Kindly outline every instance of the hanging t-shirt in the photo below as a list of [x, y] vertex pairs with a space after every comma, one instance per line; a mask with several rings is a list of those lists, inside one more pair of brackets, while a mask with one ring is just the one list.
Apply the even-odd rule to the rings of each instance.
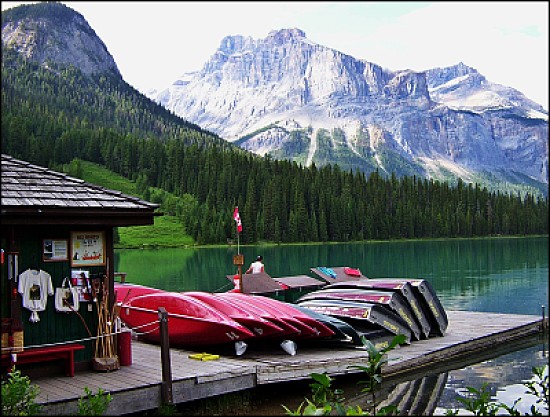
[[29, 321], [34, 323], [40, 321], [40, 319], [37, 312], [46, 310], [47, 297], [54, 295], [54, 290], [50, 274], [42, 270], [27, 269], [19, 275], [18, 291], [22, 296], [24, 307], [32, 311]]

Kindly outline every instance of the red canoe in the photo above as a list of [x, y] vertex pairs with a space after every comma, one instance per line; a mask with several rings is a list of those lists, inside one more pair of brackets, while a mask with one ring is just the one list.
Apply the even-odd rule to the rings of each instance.
[[[297, 328], [294, 324], [291, 324], [294, 320], [286, 320], [278, 315], [276, 311], [275, 314], [270, 308], [266, 308], [253, 302], [249, 299], [251, 296], [246, 294], [231, 292], [227, 292], [225, 293], [215, 293], [220, 297], [233, 303], [238, 303], [239, 306], [249, 311], [253, 314], [257, 315], [275, 324], [283, 329], [283, 334], [277, 336], [287, 339], [292, 338], [300, 337], [302, 333], [301, 328]], [[238, 296], [242, 296], [245, 298], [235, 298]]]
[[183, 294], [193, 297], [208, 304], [217, 310], [225, 314], [234, 320], [242, 324], [254, 333], [256, 337], [266, 337], [283, 335], [285, 331], [274, 323], [248, 309], [244, 308], [238, 304], [212, 293], [196, 291], [183, 292]]
[[136, 331], [143, 339], [156, 343], [160, 342], [159, 316], [158, 307], [164, 307], [168, 314], [168, 328], [170, 344], [175, 346], [190, 347], [214, 345], [242, 341], [254, 337], [253, 333], [247, 328], [209, 305], [195, 298], [179, 293], [162, 291], [133, 297], [121, 305], [120, 313], [121, 320]]
[[254, 295], [252, 299], [271, 306], [278, 311], [283, 311], [298, 320], [304, 323], [315, 330], [313, 337], [326, 338], [334, 336], [335, 332], [323, 323], [300, 310], [296, 308], [291, 304], [264, 296]]
[[[269, 313], [281, 320], [298, 329], [301, 332], [293, 337], [298, 338], [304, 338], [319, 337], [320, 332], [319, 329], [323, 324], [316, 322], [320, 325], [315, 328], [305, 322], [310, 321], [311, 317], [307, 316], [309, 320], [304, 320], [295, 313], [295, 311], [290, 311], [285, 305], [285, 303], [263, 296], [257, 296], [240, 293], [232, 292], [230, 293], [220, 293], [222, 296], [240, 303], [244, 302], [251, 304], [259, 309]], [[333, 331], [324, 326], [332, 336]]]
[[126, 302], [130, 299], [141, 295], [166, 292], [163, 290], [145, 286], [137, 284], [127, 283], [122, 283], [114, 282], [114, 289], [116, 296], [116, 301], [122, 303]]

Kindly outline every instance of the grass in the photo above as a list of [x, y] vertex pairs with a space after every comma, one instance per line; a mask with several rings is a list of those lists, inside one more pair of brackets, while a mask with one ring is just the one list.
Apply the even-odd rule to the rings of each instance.
[[175, 216], [160, 216], [154, 218], [154, 225], [146, 226], [122, 227], [118, 228], [120, 241], [116, 246], [118, 248], [128, 248], [161, 247], [172, 247], [191, 246], [195, 244], [194, 240], [190, 236], [185, 234], [182, 225]]
[[136, 190], [136, 183], [105, 168], [97, 164], [86, 161], [81, 161], [82, 173], [82, 179], [87, 182], [104, 187], [111, 190], [116, 190], [129, 195], [139, 197]]
[[[154, 225], [144, 226], [118, 227], [118, 231], [120, 240], [114, 247], [118, 248], [170, 247], [192, 246], [196, 243], [191, 236], [185, 234], [181, 222], [174, 216], [163, 215], [155, 217], [154, 221]], [[136, 190], [136, 183], [101, 166], [87, 161], [81, 161], [82, 173], [82, 179], [87, 182], [113, 190], [121, 191], [123, 193], [140, 198]]]

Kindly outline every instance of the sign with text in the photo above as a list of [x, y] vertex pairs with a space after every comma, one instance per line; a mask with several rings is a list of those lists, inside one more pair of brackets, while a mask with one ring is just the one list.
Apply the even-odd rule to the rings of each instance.
[[71, 232], [71, 266], [100, 266], [105, 265], [105, 243], [104, 232], [90, 232]]

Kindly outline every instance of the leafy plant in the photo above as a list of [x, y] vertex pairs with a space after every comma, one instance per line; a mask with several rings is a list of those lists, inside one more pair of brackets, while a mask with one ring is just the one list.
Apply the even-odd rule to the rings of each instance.
[[549, 368], [547, 364], [543, 367], [533, 367], [532, 370], [538, 380], [533, 381], [529, 381], [524, 384], [528, 390], [526, 392], [538, 398], [536, 402], [537, 404], [544, 403], [547, 411], [550, 409], [549, 378]]
[[85, 387], [85, 396], [80, 397], [78, 404], [78, 415], [85, 416], [92, 416], [103, 415], [107, 409], [112, 399], [110, 393], [106, 393], [102, 388], [99, 388], [97, 394], [93, 394], [91, 390], [87, 387]]
[[333, 405], [342, 402], [344, 398], [342, 397], [343, 391], [340, 389], [331, 389], [332, 378], [324, 372], [323, 374], [317, 373], [313, 373], [310, 375], [315, 382], [310, 385], [312, 392], [312, 402], [317, 405], [322, 406], [326, 404]]
[[36, 403], [36, 398], [39, 393], [39, 387], [30, 383], [30, 379], [26, 376], [22, 376], [20, 371], [14, 368], [8, 374], [8, 381], [2, 381], [1, 388], [1, 397], [2, 415], [24, 416], [37, 415], [43, 406]]
[[487, 383], [484, 383], [480, 390], [472, 387], [467, 387], [468, 392], [472, 395], [468, 397], [459, 397], [457, 400], [463, 404], [465, 408], [476, 416], [493, 416], [497, 415], [498, 411], [502, 408], [500, 404], [496, 403], [490, 401], [491, 397], [491, 393], [488, 389]]
[[392, 350], [398, 345], [404, 343], [406, 339], [405, 335], [399, 334], [394, 337], [388, 345], [379, 350], [371, 341], [362, 336], [362, 342], [369, 352], [367, 366], [356, 365], [350, 366], [362, 371], [367, 375], [368, 379], [358, 383], [364, 385], [361, 391], [370, 394], [370, 406], [374, 415], [383, 415], [390, 414], [397, 411], [396, 407], [392, 405], [384, 407], [377, 411], [377, 403], [376, 392], [380, 389], [382, 382], [382, 366], [388, 363], [387, 353]]
[[[289, 408], [283, 405], [286, 414], [291, 416], [330, 415], [333, 411], [338, 415], [370, 415], [357, 405], [344, 407], [343, 403], [344, 399], [342, 390], [332, 388], [332, 378], [326, 374], [312, 373], [310, 375], [314, 381], [310, 386], [312, 390], [312, 399], [306, 398], [295, 411], [290, 410]], [[368, 366], [355, 365], [350, 367], [358, 369], [366, 373], [369, 378], [365, 381], [360, 381], [359, 384], [364, 384], [363, 392], [371, 393], [371, 405], [373, 415], [388, 415], [398, 412], [397, 407], [393, 406], [387, 406], [377, 410], [375, 393], [382, 383], [382, 366], [387, 363], [387, 352], [391, 351], [398, 345], [404, 343], [406, 339], [404, 335], [396, 335], [389, 344], [380, 350], [371, 342], [363, 336], [361, 338], [363, 345], [368, 349]]]

